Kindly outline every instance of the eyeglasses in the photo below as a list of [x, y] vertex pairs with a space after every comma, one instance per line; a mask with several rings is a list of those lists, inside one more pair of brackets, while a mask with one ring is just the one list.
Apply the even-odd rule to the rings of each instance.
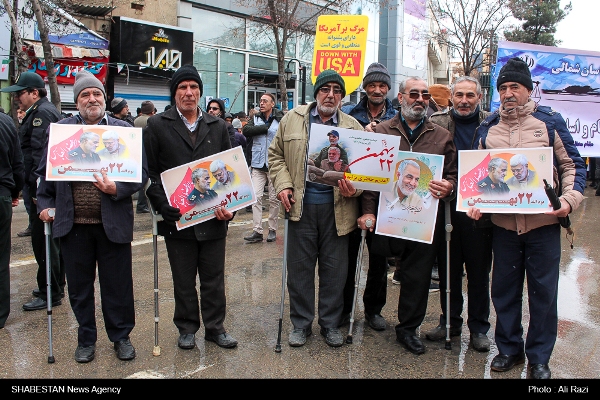
[[210, 110], [215, 111], [220, 111], [220, 108], [218, 107], [208, 107], [209, 112]]
[[15, 98], [20, 98], [23, 94], [27, 92], [27, 90], [25, 89], [14, 93]]
[[343, 94], [341, 93], [343, 92], [341, 88], [333, 88], [333, 89], [329, 86], [324, 86], [320, 88], [319, 87], [319, 91], [324, 94], [329, 94], [332, 89], [334, 94], [335, 95]]
[[420, 95], [423, 99], [424, 100], [428, 100], [430, 99], [432, 95], [430, 93], [424, 92], [414, 92], [412, 91], [407, 93], [405, 92], [401, 92], [401, 93], [409, 96], [409, 98], [414, 99], [419, 99]]

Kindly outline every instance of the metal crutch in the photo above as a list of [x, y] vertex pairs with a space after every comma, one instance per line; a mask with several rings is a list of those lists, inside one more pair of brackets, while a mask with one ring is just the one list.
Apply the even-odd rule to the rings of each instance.
[[[152, 223], [153, 246], [154, 280], [154, 307], [155, 315], [154, 319], [155, 323], [154, 340], [153, 356], [160, 356], [161, 349], [160, 349], [158, 337], [159, 309], [159, 301], [158, 296], [159, 292], [158, 283], [158, 236], [157, 223], [163, 220], [162, 215], [155, 211], [149, 199], [146, 201], [151, 211]], [[150, 180], [149, 179], [145, 187], [146, 190], [150, 184]]]
[[[274, 351], [280, 354], [281, 350], [281, 345], [282, 325], [284, 309], [285, 290], [286, 282], [287, 260], [288, 229], [290, 213], [286, 209], [285, 213], [284, 226], [284, 242], [283, 255], [282, 278], [281, 297], [280, 312], [277, 341]], [[288, 201], [290, 201], [293, 195], [288, 194]]]
[[367, 231], [372, 225], [372, 220], [368, 218], [365, 224], [367, 228], [361, 231], [361, 239], [358, 256], [357, 258], [354, 282], [354, 291], [352, 307], [351, 311], [350, 324], [348, 334], [346, 340], [346, 344], [352, 344], [353, 340], [352, 336], [353, 334], [354, 317], [358, 291], [359, 284], [361, 271], [362, 270], [361, 263], [363, 256], [364, 247], [366, 238]]
[[451, 222], [451, 211], [450, 200], [442, 199], [445, 203], [445, 219], [446, 255], [446, 324], [446, 338], [445, 349], [451, 350], [452, 346], [451, 344], [450, 329], [450, 247], [451, 233], [453, 229]]
[[[51, 281], [51, 254], [50, 250], [51, 232], [51, 222], [44, 222], [45, 245], [46, 261], [47, 301], [48, 330], [49, 344], [49, 350], [48, 363], [54, 363], [55, 359], [53, 354], [52, 333], [52, 304]], [[48, 209], [48, 216], [53, 219], [55, 214], [55, 209]]]

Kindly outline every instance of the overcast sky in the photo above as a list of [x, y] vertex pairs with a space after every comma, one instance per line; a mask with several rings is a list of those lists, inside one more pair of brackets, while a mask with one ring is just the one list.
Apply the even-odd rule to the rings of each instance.
[[554, 38], [562, 41], [559, 47], [564, 48], [600, 52], [600, 47], [598, 31], [598, 26], [600, 23], [600, 0], [560, 0], [561, 8], [570, 1], [573, 7], [572, 11], [557, 25], [557, 31]]

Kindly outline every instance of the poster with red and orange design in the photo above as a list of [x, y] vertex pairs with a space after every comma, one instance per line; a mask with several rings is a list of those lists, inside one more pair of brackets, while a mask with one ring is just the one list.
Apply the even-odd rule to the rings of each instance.
[[552, 210], [551, 205], [544, 189], [544, 178], [551, 186], [553, 182], [553, 159], [552, 148], [548, 147], [538, 148], [520, 148], [485, 150], [466, 150], [458, 152], [458, 174], [457, 211], [467, 212], [471, 206], [478, 208], [483, 212], [492, 213], [511, 213], [530, 214], [541, 213]]
[[171, 206], [180, 209], [182, 216], [175, 226], [180, 230], [214, 218], [214, 210], [222, 206], [233, 212], [255, 203], [256, 199], [251, 178], [243, 152], [240, 146], [170, 169], [161, 173], [164, 190]]
[[95, 174], [100, 175], [104, 170], [111, 180], [117, 182], [142, 182], [142, 128], [105, 125], [88, 125], [51, 123], [49, 129], [46, 174], [45, 178], [49, 181], [85, 181], [96, 182]]

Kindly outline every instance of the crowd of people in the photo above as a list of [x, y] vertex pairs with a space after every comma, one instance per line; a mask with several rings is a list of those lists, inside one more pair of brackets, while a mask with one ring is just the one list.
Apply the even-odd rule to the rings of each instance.
[[[460, 76], [450, 86], [430, 85], [420, 77], [408, 77], [399, 84], [396, 109], [387, 94], [393, 89], [387, 67], [377, 62], [368, 67], [361, 83], [366, 95], [356, 104], [341, 104], [346, 94], [345, 80], [334, 70], [321, 71], [314, 85], [314, 102], [283, 112], [276, 107], [276, 97], [266, 92], [250, 115], [228, 112], [221, 99], [211, 99], [202, 110], [203, 82], [195, 67], [186, 64], [175, 72], [170, 83], [172, 106], [159, 114], [151, 101], [144, 101], [133, 118], [126, 99], [114, 98], [106, 111], [107, 96], [103, 84], [86, 71], [78, 72], [73, 89], [79, 115], [64, 118], [48, 100], [43, 80], [37, 74], [24, 72], [16, 84], [1, 91], [12, 92], [20, 110], [18, 134], [10, 118], [0, 114], [0, 135], [3, 164], [0, 179], [0, 250], [0, 329], [7, 322], [10, 291], [7, 254], [10, 247], [10, 216], [21, 192], [28, 205], [32, 245], [38, 266], [37, 285], [23, 310], [46, 309], [44, 222], [52, 225], [52, 306], [60, 306], [66, 292], [79, 327], [75, 361], [92, 362], [97, 338], [94, 297], [97, 264], [105, 329], [119, 359], [132, 360], [136, 354], [129, 336], [135, 325], [131, 249], [133, 237], [133, 194], [138, 194], [137, 213], [149, 212], [145, 197], [164, 220], [158, 222], [158, 234], [164, 237], [172, 275], [175, 306], [173, 321], [179, 332], [178, 346], [185, 350], [196, 348], [196, 334], [203, 324], [204, 339], [227, 349], [239, 344], [226, 330], [225, 252], [229, 223], [236, 215], [223, 206], [215, 207], [215, 218], [179, 231], [175, 226], [183, 212], [168, 201], [160, 174], [167, 170], [242, 145], [255, 191], [252, 232], [243, 238], [248, 244], [264, 241], [262, 196], [268, 191], [267, 242], [275, 242], [279, 216], [289, 212], [287, 277], [291, 327], [287, 342], [292, 348], [306, 345], [316, 319], [320, 334], [331, 348], [345, 343], [340, 329], [350, 321], [353, 308], [358, 249], [364, 230], [370, 258], [363, 297], [365, 322], [375, 331], [384, 331], [389, 323], [381, 314], [386, 304], [389, 261], [395, 265], [394, 281], [400, 285], [395, 330], [397, 343], [416, 356], [427, 351], [419, 331], [426, 315], [432, 275], [437, 264], [450, 266], [438, 270], [441, 287], [450, 286], [449, 306], [445, 292], [439, 292], [441, 309], [438, 325], [423, 335], [431, 342], [464, 334], [466, 324], [472, 349], [488, 353], [493, 339], [500, 351], [491, 361], [491, 371], [504, 372], [528, 360], [530, 378], [543, 379], [552, 377], [549, 364], [557, 334], [557, 293], [560, 257], [560, 217], [565, 217], [581, 204], [587, 169], [561, 115], [529, 98], [534, 87], [527, 64], [515, 57], [500, 69], [497, 85], [502, 107], [492, 114], [481, 109], [482, 89], [478, 79]], [[541, 214], [488, 214], [473, 206], [467, 213], [456, 211], [458, 180], [458, 151], [522, 147], [553, 147], [555, 180], [561, 208]], [[389, 200], [392, 208], [406, 203], [437, 215], [431, 244], [402, 238], [391, 242], [393, 256], [375, 244], [380, 192], [357, 189], [343, 173], [349, 171], [347, 154], [337, 128], [400, 136], [400, 151], [444, 155], [442, 177], [426, 181], [418, 163], [408, 159], [396, 166], [396, 184]], [[45, 174], [49, 123], [140, 127], [143, 133], [142, 183], [113, 182], [104, 172], [95, 175], [95, 182], [46, 181]], [[481, 193], [499, 193], [531, 184], [538, 179], [524, 154], [517, 154], [509, 160], [494, 157], [488, 164], [488, 176], [476, 184]], [[215, 190], [234, 181], [222, 160], [215, 160], [208, 169], [193, 170], [194, 189], [187, 199], [194, 203], [216, 196]], [[306, 156], [312, 126], [327, 125], [329, 144], [320, 151], [318, 162]], [[103, 141], [105, 156], [124, 150], [109, 130], [101, 137], [81, 137], [82, 152], [86, 141]], [[528, 332], [523, 331], [521, 311], [525, 281], [528, 289], [530, 317]], [[315, 169], [340, 172], [332, 183], [308, 178]], [[450, 251], [446, 251], [444, 222], [448, 208], [453, 227]], [[428, 208], [415, 188], [423, 186], [428, 198], [439, 199], [437, 208]], [[467, 279], [468, 306], [464, 322], [462, 280]], [[496, 311], [495, 332], [490, 335], [490, 304]], [[508, 129], [517, 124], [518, 141]], [[510, 168], [512, 177], [504, 181]]]

